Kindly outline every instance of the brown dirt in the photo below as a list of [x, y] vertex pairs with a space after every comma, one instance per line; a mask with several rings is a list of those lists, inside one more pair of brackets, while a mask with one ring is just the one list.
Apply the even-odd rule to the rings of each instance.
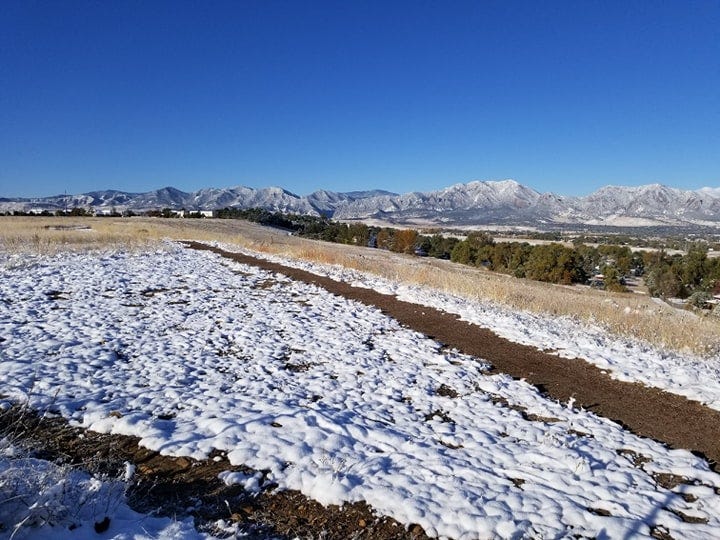
[[614, 380], [590, 363], [581, 359], [568, 360], [505, 339], [488, 330], [460, 320], [456, 315], [411, 303], [368, 289], [356, 287], [302, 270], [195, 242], [186, 242], [187, 247], [214, 252], [238, 262], [280, 273], [296, 280], [317, 285], [332, 293], [376, 307], [402, 324], [469, 355], [484, 359], [492, 364], [494, 371], [508, 374], [515, 378], [524, 379], [550, 398], [564, 401], [574, 397], [576, 407], [582, 407], [618, 423], [635, 433], [665, 443], [671, 447], [687, 449], [705, 458], [714, 472], [720, 472], [720, 412], [680, 396], [642, 385]]

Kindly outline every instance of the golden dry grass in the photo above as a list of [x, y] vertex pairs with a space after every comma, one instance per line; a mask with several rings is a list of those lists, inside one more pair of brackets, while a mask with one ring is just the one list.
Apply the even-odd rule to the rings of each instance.
[[161, 219], [157, 218], [102, 218], [0, 217], [0, 250], [12, 253], [25, 253], [52, 254], [59, 251], [97, 249], [120, 247], [133, 249], [159, 245], [165, 239], [173, 239], [214, 240], [232, 242], [236, 240], [232, 227], [222, 227], [222, 223], [208, 228], [204, 220]]
[[[584, 288], [553, 285], [524, 280], [439, 260], [394, 254], [379, 250], [313, 241], [292, 236], [248, 222], [232, 220], [161, 219], [155, 218], [30, 218], [0, 217], [0, 249], [16, 253], [25, 251], [49, 254], [60, 250], [120, 247], [140, 249], [159, 244], [162, 239], [190, 239], [231, 243], [256, 251], [340, 266], [374, 274], [392, 280], [429, 287], [473, 300], [491, 300], [517, 309], [557, 316], [566, 316], [600, 325], [613, 334], [641, 339], [655, 345], [682, 352], [690, 352], [706, 356], [720, 354], [720, 320], [674, 309], [642, 295], [612, 293]], [[83, 226], [91, 229], [52, 229], [56, 226]]]

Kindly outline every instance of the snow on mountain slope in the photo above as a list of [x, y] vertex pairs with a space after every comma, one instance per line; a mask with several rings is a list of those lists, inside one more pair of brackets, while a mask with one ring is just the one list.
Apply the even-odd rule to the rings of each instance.
[[128, 209], [136, 211], [164, 208], [194, 210], [222, 209], [227, 207], [246, 208], [256, 207], [281, 212], [314, 215], [332, 215], [338, 206], [367, 197], [373, 197], [381, 195], [393, 196], [397, 194], [381, 190], [340, 193], [321, 190], [304, 197], [299, 196], [279, 187], [271, 187], [258, 189], [241, 186], [226, 188], [207, 188], [189, 193], [170, 187], [144, 193], [129, 193], [111, 190], [93, 192], [80, 195], [61, 195], [50, 197], [26, 199], [0, 198], [0, 212], [47, 210], [51, 212], [79, 207], [89, 209], [122, 211]]
[[720, 199], [720, 187], [714, 188], [707, 187], [703, 187], [696, 191], [702, 195]]
[[321, 214], [331, 217], [339, 206], [355, 201], [366, 198], [384, 196], [397, 196], [397, 194], [381, 190], [365, 191], [359, 191], [343, 193], [333, 192], [325, 190], [318, 190], [307, 196], [306, 199], [313, 208]]
[[341, 220], [379, 219], [400, 224], [418, 222], [463, 226], [474, 225], [522, 225], [529, 226], [561, 224], [628, 225], [720, 225], [720, 188], [705, 188], [695, 191], [686, 191], [657, 184], [635, 187], [607, 186], [585, 197], [566, 197], [551, 193], [540, 193], [513, 180], [475, 181], [429, 192], [413, 192], [399, 195], [384, 191], [375, 191], [340, 193], [323, 190], [302, 197], [278, 187], [257, 189], [239, 186], [230, 188], [207, 188], [190, 194], [170, 187], [146, 193], [135, 194], [112, 191], [34, 199], [0, 199], [0, 211], [47, 209], [51, 211], [76, 207], [124, 210], [141, 210], [165, 208], [194, 210], [232, 207], [243, 208], [258, 207], [284, 212], [326, 216]]
[[392, 197], [369, 198], [339, 206], [334, 217], [340, 219], [382, 218], [400, 223], [419, 219], [459, 225], [488, 224], [574, 223], [613, 224], [661, 224], [678, 225], [705, 222], [720, 222], [720, 189], [708, 188], [696, 191], [685, 191], [656, 184], [637, 187], [607, 186], [586, 197], [565, 197], [550, 193], [541, 194], [512, 180], [460, 183], [439, 191], [424, 193], [414, 193]]
[[139, 195], [132, 202], [133, 206], [137, 206], [149, 208], [160, 208], [164, 207], [177, 208], [184, 206], [187, 200], [188, 194], [172, 187], [166, 187], [161, 189]]
[[526, 208], [533, 205], [539, 198], [540, 194], [512, 180], [498, 182], [484, 182], [476, 181], [465, 184], [457, 184], [439, 191], [424, 193], [414, 192], [396, 196], [388, 196], [372, 197], [348, 203], [339, 208], [334, 217], [341, 219], [350, 219], [358, 217], [369, 217], [379, 212], [387, 214], [393, 212], [409, 216], [413, 215], [422, 216], [467, 210], [507, 208], [513, 209]]
[[345, 219], [382, 218], [400, 223], [421, 220], [439, 223], [460, 225], [481, 224], [526, 224], [543, 220], [547, 221], [550, 214], [566, 214], [563, 197], [552, 194], [542, 194], [513, 180], [501, 181], [475, 181], [465, 184], [457, 184], [439, 191], [423, 193], [418, 192], [392, 197], [369, 198], [347, 204], [339, 207], [334, 215], [335, 219]]
[[688, 221], [706, 219], [720, 219], [720, 196], [716, 195], [716, 190], [684, 191], [657, 184], [636, 187], [620, 187], [608, 186], [586, 197], [577, 199], [578, 211], [589, 217], [600, 218], [607, 218], [615, 216], [643, 218], [653, 218], [665, 221]]

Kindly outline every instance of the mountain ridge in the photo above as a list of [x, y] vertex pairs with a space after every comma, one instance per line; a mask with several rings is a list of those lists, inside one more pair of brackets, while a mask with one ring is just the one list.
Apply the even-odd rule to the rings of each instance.
[[510, 179], [491, 181], [475, 181], [454, 184], [440, 190], [399, 194], [381, 190], [342, 192], [319, 190], [302, 197], [280, 187], [253, 188], [242, 186], [223, 188], [205, 188], [192, 192], [185, 192], [170, 186], [144, 193], [135, 193], [112, 190], [94, 191], [82, 194], [32, 198], [0, 198], [0, 212], [39, 212], [81, 207], [100, 213], [129, 210], [138, 211], [164, 208], [193, 210], [211, 210], [229, 207], [245, 208], [260, 207], [275, 211], [324, 216], [347, 221], [377, 220], [402, 225], [468, 226], [473, 225], [556, 226], [578, 224], [620, 226], [662, 225], [667, 226], [699, 225], [720, 226], [720, 188], [707, 187], [696, 190], [684, 190], [659, 184], [632, 186], [607, 185], [586, 196], [566, 196], [549, 192], [543, 193]]

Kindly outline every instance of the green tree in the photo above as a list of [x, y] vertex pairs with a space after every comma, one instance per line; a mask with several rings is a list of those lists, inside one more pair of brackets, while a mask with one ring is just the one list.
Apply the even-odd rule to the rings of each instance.
[[474, 248], [478, 249], [484, 246], [493, 245], [495, 240], [488, 233], [482, 232], [471, 232], [466, 239]]
[[445, 237], [439, 234], [435, 234], [430, 239], [430, 245], [427, 251], [429, 256], [444, 259], [451, 259], [451, 254], [454, 248], [460, 241], [454, 237]]
[[604, 282], [606, 290], [616, 292], [627, 292], [628, 290], [622, 281], [622, 275], [615, 266], [605, 266], [602, 271], [604, 278]]
[[81, 207], [74, 207], [69, 213], [70, 216], [77, 217], [84, 217], [92, 215], [91, 212]]
[[517, 243], [513, 244], [513, 251], [509, 269], [511, 274], [519, 278], [527, 277], [525, 268], [533, 249], [529, 243], [524, 242], [522, 243]]
[[496, 245], [492, 244], [482, 244], [476, 249], [475, 258], [475, 264], [479, 266], [483, 266], [493, 270], [493, 265], [492, 260], [496, 249]]
[[576, 262], [586, 276], [592, 276], [598, 272], [601, 262], [601, 256], [597, 248], [583, 244], [575, 247], [576, 257]]
[[626, 275], [630, 270], [632, 258], [632, 251], [626, 246], [621, 246], [612, 244], [599, 246], [597, 249], [599, 253], [606, 262], [614, 266], [619, 271], [621, 275]]
[[654, 266], [647, 276], [645, 281], [651, 295], [656, 297], [667, 298], [682, 296], [683, 288], [683, 284], [676, 271], [668, 264], [660, 264]]
[[645, 270], [645, 262], [643, 257], [641, 253], [633, 252], [631, 260], [631, 268], [635, 273], [635, 275], [640, 276], [644, 274]]
[[494, 271], [505, 273], [512, 273], [511, 269], [513, 257], [513, 243], [508, 242], [496, 243], [490, 257], [491, 267]]
[[357, 245], [366, 246], [369, 240], [370, 236], [370, 228], [366, 225], [362, 223], [354, 223], [349, 225], [349, 231], [350, 243]]
[[469, 265], [474, 263], [476, 254], [476, 251], [467, 239], [457, 243], [454, 247], [451, 253], [451, 260], [454, 262]]
[[706, 249], [697, 246], [690, 249], [690, 251], [683, 257], [681, 279], [686, 288], [694, 289], [698, 287], [702, 282], [705, 275], [707, 255]]
[[585, 280], [581, 269], [577, 264], [575, 252], [571, 249], [556, 243], [551, 244], [535, 246], [527, 262], [525, 269], [525, 274], [528, 278], [540, 281], [568, 284]]

